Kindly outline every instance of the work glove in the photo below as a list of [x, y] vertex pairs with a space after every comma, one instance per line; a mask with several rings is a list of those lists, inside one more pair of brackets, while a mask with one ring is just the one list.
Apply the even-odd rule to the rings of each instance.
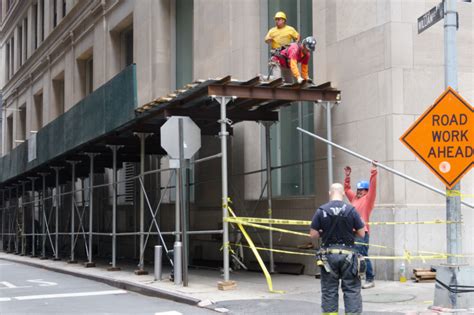
[[300, 84], [305, 80], [300, 76], [297, 78], [297, 83]]

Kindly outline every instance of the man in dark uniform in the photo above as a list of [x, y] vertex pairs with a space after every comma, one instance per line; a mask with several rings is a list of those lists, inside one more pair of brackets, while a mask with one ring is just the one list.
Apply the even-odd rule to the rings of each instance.
[[338, 314], [338, 294], [340, 281], [344, 297], [345, 313], [358, 314], [362, 313], [361, 282], [359, 276], [359, 267], [363, 262], [357, 254], [354, 247], [354, 239], [356, 235], [360, 237], [364, 237], [364, 223], [353, 206], [343, 202], [344, 194], [344, 189], [341, 184], [336, 183], [331, 186], [329, 193], [331, 201], [319, 207], [314, 216], [311, 223], [310, 236], [314, 239], [322, 237], [321, 249], [317, 253], [317, 263], [321, 268], [321, 280], [322, 306], [323, 314]]

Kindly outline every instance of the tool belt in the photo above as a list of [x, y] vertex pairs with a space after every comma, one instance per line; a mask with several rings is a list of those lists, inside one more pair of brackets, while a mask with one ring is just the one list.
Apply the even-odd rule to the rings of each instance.
[[352, 275], [360, 277], [360, 276], [365, 274], [367, 265], [366, 264], [365, 257], [356, 252], [349, 250], [334, 248], [326, 248], [318, 251], [316, 255], [317, 259], [316, 264], [320, 267], [325, 269], [325, 270], [336, 278], [340, 277], [332, 269], [327, 259], [327, 255], [332, 254], [347, 255], [346, 260], [347, 268], [351, 268]]

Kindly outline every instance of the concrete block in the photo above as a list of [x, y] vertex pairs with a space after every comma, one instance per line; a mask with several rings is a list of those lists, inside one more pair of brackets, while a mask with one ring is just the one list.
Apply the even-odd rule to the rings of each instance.
[[377, 1], [366, 1], [348, 0], [346, 1], [336, 1], [337, 19], [336, 29], [337, 31], [337, 40], [340, 41], [359, 34], [372, 28], [376, 25], [377, 19]]
[[414, 70], [404, 69], [404, 114], [412, 114], [419, 115], [425, 111], [430, 106], [431, 106], [438, 97], [444, 90], [444, 72], [442, 67], [431, 67], [433, 68], [412, 69]]
[[413, 25], [410, 23], [390, 23], [390, 37], [391, 43], [390, 47], [391, 63], [391, 67], [413, 68], [413, 33], [414, 35]]

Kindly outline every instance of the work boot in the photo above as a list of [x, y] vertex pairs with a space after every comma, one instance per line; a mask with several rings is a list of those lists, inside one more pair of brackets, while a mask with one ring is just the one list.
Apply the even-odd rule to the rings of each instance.
[[375, 284], [373, 280], [366, 280], [364, 284], [362, 285], [362, 289], [367, 289], [372, 288], [376, 285]]

